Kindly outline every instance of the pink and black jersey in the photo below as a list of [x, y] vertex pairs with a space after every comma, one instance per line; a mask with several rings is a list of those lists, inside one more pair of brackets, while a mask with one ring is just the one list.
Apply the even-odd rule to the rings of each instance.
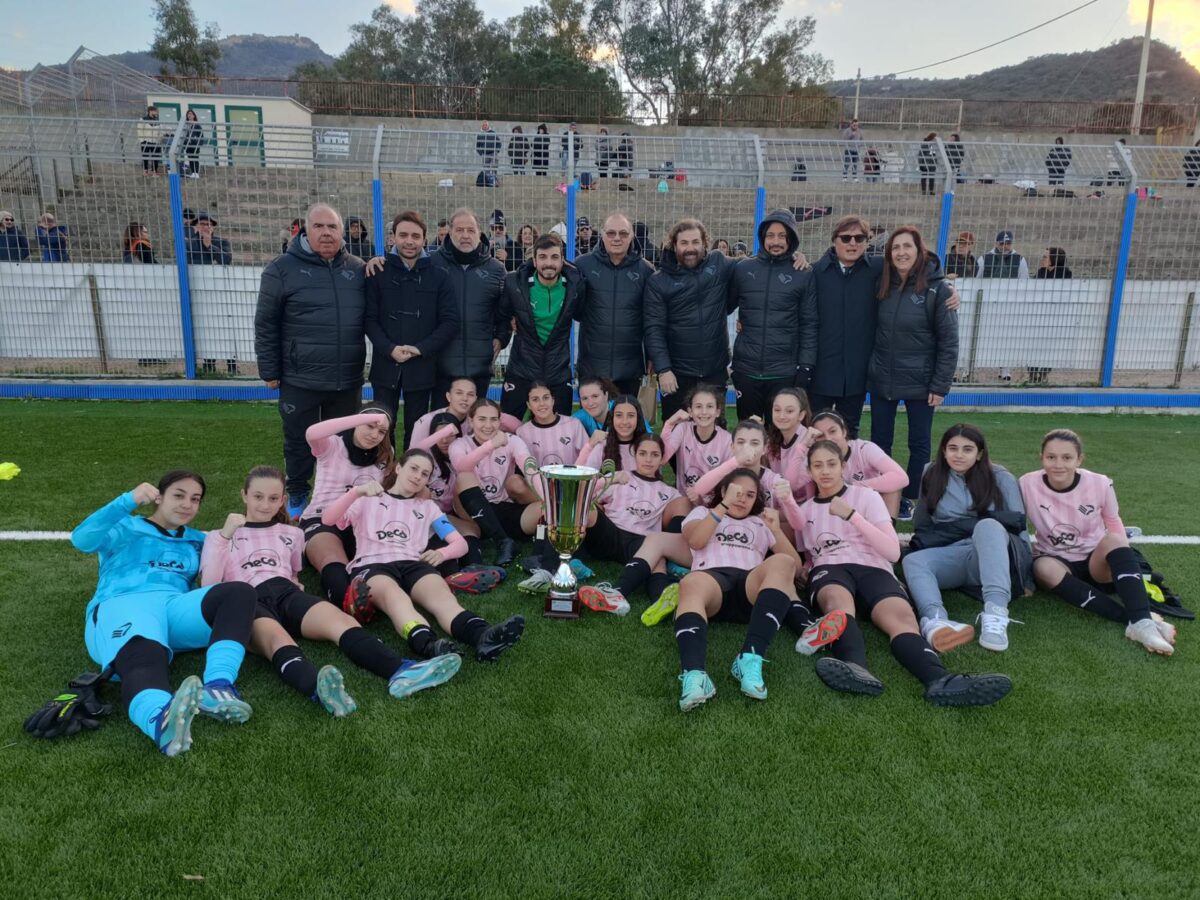
[[[621, 460], [621, 471], [636, 472], [636, 463], [631, 442], [621, 442], [618, 447]], [[585, 465], [598, 469], [602, 467], [605, 457], [604, 452], [606, 444], [602, 443], [592, 448], [588, 455]]]
[[[848, 522], [830, 512], [831, 498], [814, 497], [800, 506], [799, 514], [801, 526], [796, 538], [800, 547], [808, 553], [812, 566], [856, 564], [878, 568], [893, 574], [892, 564], [884, 553], [885, 546], [890, 555], [899, 556], [899, 544], [888, 512], [879, 494], [870, 488], [848, 485], [838, 494], [858, 513]], [[867, 529], [860, 527], [860, 518], [865, 521]]]
[[444, 513], [451, 513], [457, 477], [457, 473], [452, 465], [448, 465], [448, 475], [443, 477], [440, 466], [435, 462], [432, 473], [427, 486], [433, 500]]
[[[532, 455], [522, 439], [514, 435], [509, 437], [505, 447], [493, 448], [476, 463], [473, 469], [485, 498], [493, 504], [510, 500], [504, 481], [515, 472], [523, 475], [524, 460]], [[483, 446], [472, 436], [465, 436], [454, 440], [449, 449], [449, 455], [453, 464], [457, 466], [458, 461], [474, 453]]]
[[680, 495], [676, 489], [659, 479], [650, 480], [633, 471], [628, 484], [614, 484], [601, 498], [600, 505], [608, 519], [619, 528], [627, 532], [643, 535], [660, 532], [663, 512], [666, 506]]
[[301, 515], [301, 519], [319, 518], [327, 506], [350, 489], [360, 484], [381, 480], [384, 475], [383, 467], [377, 464], [359, 466], [352, 464], [343, 436], [339, 434], [324, 439], [321, 451], [317, 456], [316, 475], [311, 500]]
[[[709, 541], [702, 549], [692, 551], [692, 570], [723, 568], [734, 568], [748, 571], [761, 564], [775, 544], [775, 536], [760, 516], [750, 516], [740, 519], [726, 515], [721, 520]], [[699, 506], [685, 517], [684, 523], [702, 520], [711, 515], [710, 510]]]
[[1043, 471], [1030, 472], [1020, 478], [1019, 483], [1028, 518], [1036, 530], [1033, 546], [1033, 557], [1052, 556], [1073, 562], [1087, 558], [1108, 532], [1121, 535], [1125, 534], [1111, 478], [1080, 468], [1077, 472], [1073, 485], [1065, 491], [1058, 491], [1048, 485]]
[[552, 424], [542, 425], [532, 421], [523, 423], [516, 431], [516, 435], [522, 439], [537, 462], [539, 466], [554, 465], [573, 465], [588, 439], [585, 428], [579, 420], [571, 416], [558, 415]]
[[[805, 439], [806, 431], [806, 426], [801, 426], [800, 430], [787, 442], [782, 446], [779, 453], [768, 452], [767, 457], [770, 467], [783, 474], [793, 483], [806, 483], [807, 475], [807, 455], [809, 447]], [[796, 474], [801, 473], [803, 477]]]
[[[420, 442], [426, 440], [431, 434], [432, 421], [437, 415], [448, 412], [448, 407], [443, 407], [423, 415], [417, 419], [414, 425], [410, 442], [410, 447], [415, 446]], [[460, 423], [460, 430], [463, 435], [471, 435], [473, 428], [469, 416]]]
[[417, 560], [428, 547], [431, 536], [436, 533], [435, 523], [445, 523], [441, 530], [449, 528], [442, 511], [432, 500], [424, 499], [402, 498], [389, 493], [384, 493], [376, 496], [358, 498], [341, 519], [339, 526], [352, 528], [355, 538], [357, 554], [347, 568], [352, 571], [371, 564]]
[[844, 460], [843, 477], [847, 484], [869, 487], [880, 493], [887, 493], [904, 488], [908, 483], [907, 472], [877, 445], [867, 440], [853, 439], [848, 442], [848, 451]]
[[281, 577], [297, 583], [297, 574], [303, 566], [304, 535], [300, 529], [292, 525], [280, 523], [248, 523], [235, 530], [232, 539], [227, 540], [219, 530], [210, 531], [205, 538], [201, 558], [202, 584], [237, 581], [256, 586], [272, 578]]
[[681, 486], [686, 488], [694, 486], [701, 476], [713, 469], [732, 453], [732, 437], [726, 429], [715, 427], [712, 435], [706, 441], [697, 436], [695, 424], [691, 422], [684, 422], [674, 427], [669, 437], [668, 458], [672, 446], [676, 447], [674, 453], [675, 467]]

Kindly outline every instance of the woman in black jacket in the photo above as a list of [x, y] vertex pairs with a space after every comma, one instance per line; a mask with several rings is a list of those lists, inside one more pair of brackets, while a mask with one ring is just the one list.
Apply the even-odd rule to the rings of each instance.
[[1048, 153], [1045, 162], [1049, 177], [1049, 182], [1051, 186], [1064, 184], [1064, 175], [1072, 160], [1072, 150], [1064, 145], [1064, 139], [1060, 136], [1055, 139], [1055, 145]]
[[908, 485], [903, 492], [899, 519], [910, 520], [925, 464], [930, 460], [933, 414], [949, 391], [957, 362], [958, 348], [957, 314], [945, 307], [951, 291], [916, 227], [907, 224], [894, 230], [886, 244], [878, 294], [879, 303], [874, 345], [868, 379], [871, 398], [871, 440], [892, 456], [895, 420], [900, 400], [904, 401], [908, 425]]
[[935, 142], [937, 138], [936, 132], [931, 132], [924, 139], [919, 148], [917, 160], [920, 174], [921, 191], [923, 195], [927, 193], [932, 197], [935, 193], [935, 176], [938, 156]]
[[513, 174], [524, 175], [530, 156], [530, 140], [524, 136], [520, 125], [512, 127], [512, 135], [507, 150], [508, 155]]
[[543, 123], [538, 125], [532, 141], [532, 162], [534, 174], [538, 176], [544, 176], [548, 175], [550, 137], [547, 126]]

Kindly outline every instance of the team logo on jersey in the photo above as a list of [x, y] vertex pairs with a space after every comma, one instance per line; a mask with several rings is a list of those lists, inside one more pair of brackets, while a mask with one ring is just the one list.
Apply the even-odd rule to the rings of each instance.
[[1095, 510], [1095, 506], [1086, 504], [1082, 504], [1077, 507], [1077, 509], [1080, 513], [1085, 516], [1091, 515]]
[[715, 467], [720, 462], [720, 458], [715, 455], [706, 455], [704, 458], [706, 463], [711, 467]]
[[478, 278], [482, 280], [488, 280], [488, 273], [482, 268], [476, 268], [475, 273]]
[[395, 543], [406, 543], [409, 539], [409, 534], [407, 529], [403, 523], [398, 521], [393, 521], [386, 523], [381, 529], [376, 529], [375, 534], [377, 540]]
[[781, 284], [787, 285], [793, 280], [792, 276], [787, 274], [779, 274], [778, 278]]
[[834, 553], [838, 551], [843, 543], [842, 539], [833, 533], [823, 532], [818, 534], [815, 545], [812, 549], [819, 555], [825, 555]]
[[669, 500], [669, 495], [661, 491], [658, 491], [657, 494], [660, 501], [665, 503]]
[[505, 464], [507, 459], [505, 455], [500, 455], [502, 456], [493, 457], [493, 463], [501, 466]]
[[810, 584], [820, 580], [828, 575], [830, 571], [823, 569], [811, 574], [810, 580]]
[[241, 568], [253, 570], [266, 566], [271, 567], [279, 567], [279, 562], [277, 558], [269, 554], [265, 554], [255, 559], [249, 559], [242, 563]]
[[651, 517], [655, 511], [653, 506], [648, 501], [640, 500], [629, 504], [626, 508], [626, 512], [641, 519], [645, 519]]
[[632, 271], [626, 274], [630, 281], [636, 282], [640, 280], [640, 273], [634, 272], [636, 271]]
[[715, 538], [719, 544], [743, 547], [748, 547], [753, 544], [753, 536], [739, 522], [730, 524], [723, 524], [716, 533]]
[[572, 440], [569, 436], [563, 436], [559, 438], [559, 443], [565, 446], [571, 444]]
[[343, 269], [341, 272], [342, 277], [347, 281], [351, 281], [355, 278], [357, 273], [355, 271]]
[[515, 390], [515, 386], [513, 383], [505, 382], [502, 387], [503, 391], [507, 392], [511, 392]]
[[1060, 524], [1055, 524], [1047, 536], [1051, 545], [1056, 548], [1070, 548], [1077, 545], [1079, 538], [1079, 531], [1070, 525]]
[[855, 472], [852, 476], [852, 480], [858, 482], [862, 482], [865, 478], [865, 473], [861, 472]]
[[163, 556], [156, 560], [151, 560], [147, 563], [150, 568], [170, 572], [182, 573], [189, 571], [188, 557], [179, 551], [169, 550], [163, 554]]
[[1043, 510], [1048, 513], [1052, 512], [1051, 511], [1051, 507], [1045, 504], [1038, 504], [1039, 508]]
[[910, 297], [910, 301], [916, 306], [924, 306], [926, 299], [924, 295], [912, 294]]
[[415, 518], [420, 521], [424, 519], [425, 515], [418, 511], [414, 510], [412, 513]]
[[127, 635], [132, 626], [132, 622], [127, 622], [112, 631], [111, 635], [113, 639], [118, 639]]
[[480, 479], [480, 487], [485, 496], [498, 496], [500, 489], [499, 481], [495, 477], [489, 476]]
[[707, 266], [704, 270], [705, 274], [712, 276], [716, 274], [716, 266]]
[[279, 535], [279, 539], [282, 544], [286, 547], [292, 547], [294, 542], [293, 539], [288, 536], [284, 535]]

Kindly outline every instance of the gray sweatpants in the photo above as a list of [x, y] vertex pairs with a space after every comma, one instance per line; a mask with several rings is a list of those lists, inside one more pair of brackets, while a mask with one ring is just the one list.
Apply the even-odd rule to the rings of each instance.
[[976, 525], [971, 538], [952, 545], [916, 551], [904, 557], [902, 565], [909, 590], [921, 618], [948, 618], [942, 598], [941, 590], [970, 586], [980, 588], [985, 602], [1007, 608], [1011, 597], [1011, 579], [1009, 563], [1007, 531], [995, 519], [981, 519]]

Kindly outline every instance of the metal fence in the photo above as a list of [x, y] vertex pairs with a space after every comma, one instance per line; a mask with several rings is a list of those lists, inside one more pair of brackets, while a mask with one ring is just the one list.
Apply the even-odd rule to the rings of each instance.
[[[713, 240], [756, 251], [756, 225], [770, 208], [789, 208], [797, 218], [802, 248], [813, 260], [829, 248], [831, 223], [851, 212], [872, 222], [871, 253], [881, 253], [888, 234], [899, 224], [916, 223], [955, 276], [961, 298], [959, 379], [961, 383], [1200, 387], [1200, 328], [1192, 324], [1200, 267], [1200, 151], [1192, 148], [981, 143], [797, 141], [745, 135], [711, 138], [598, 135], [501, 135], [494, 155], [477, 133], [375, 128], [308, 128], [207, 124], [189, 147], [170, 124], [155, 135], [136, 120], [0, 118], [0, 209], [11, 212], [31, 251], [22, 261], [16, 233], [1, 232], [0, 295], [0, 373], [11, 374], [255, 376], [252, 321], [261, 267], [280, 252], [295, 220], [316, 200], [362, 220], [362, 255], [385, 250], [386, 224], [401, 208], [420, 210], [432, 229], [458, 207], [474, 208], [497, 246], [556, 228], [564, 233], [571, 257], [599, 232], [606, 215], [621, 210], [655, 246], [675, 220], [688, 215], [703, 220]], [[994, 277], [1007, 267], [983, 261], [1002, 232], [1008, 232], [1025, 268], [1013, 263], [1013, 278]], [[206, 212], [217, 238], [208, 245], [184, 217]], [[123, 265], [125, 250], [145, 263]]]

